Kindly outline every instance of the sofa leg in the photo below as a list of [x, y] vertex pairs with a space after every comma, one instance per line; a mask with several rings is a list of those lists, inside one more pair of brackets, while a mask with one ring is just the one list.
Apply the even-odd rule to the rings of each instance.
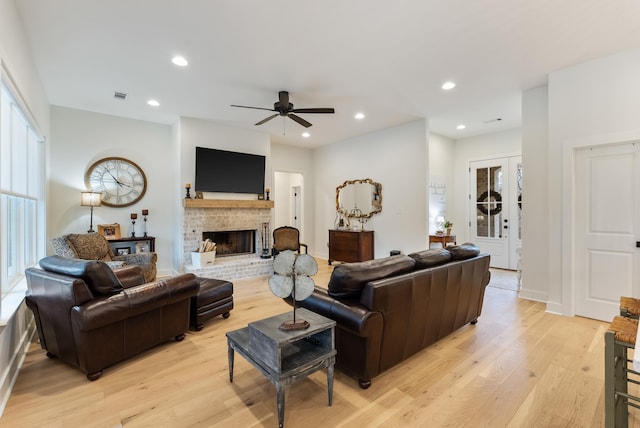
[[478, 321], [478, 319], [475, 319], [471, 321], [470, 324], [472, 325], [476, 325]]
[[371, 385], [371, 380], [364, 380], [360, 379], [358, 380], [360, 388], [363, 389], [368, 389]]
[[51, 353], [52, 352], [47, 351], [46, 354], [47, 357], [51, 359], [56, 359], [57, 357], [56, 355]]
[[102, 370], [99, 371], [94, 373], [90, 373], [86, 375], [87, 379], [90, 381], [94, 381], [98, 379], [102, 374]]
[[223, 313], [222, 316], [225, 319], [229, 318], [230, 314], [230, 312], [225, 312], [227, 313]]
[[175, 341], [179, 342], [180, 341], [184, 340], [185, 336], [184, 332], [183, 334], [182, 334], [175, 336]]
[[204, 327], [204, 323], [200, 323], [195, 326], [195, 331], [201, 331]]

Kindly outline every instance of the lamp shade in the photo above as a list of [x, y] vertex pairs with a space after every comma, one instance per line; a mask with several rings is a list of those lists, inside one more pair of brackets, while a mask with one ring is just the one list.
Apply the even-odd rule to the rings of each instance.
[[101, 198], [102, 194], [99, 192], [81, 192], [81, 206], [89, 206], [93, 207], [97, 206], [101, 206]]

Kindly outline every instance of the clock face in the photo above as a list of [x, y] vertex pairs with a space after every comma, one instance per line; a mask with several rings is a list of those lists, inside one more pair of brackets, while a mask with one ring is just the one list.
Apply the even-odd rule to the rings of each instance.
[[117, 157], [108, 157], [95, 162], [87, 171], [85, 175], [85, 184], [92, 191], [102, 193], [102, 204], [107, 206], [116, 207], [124, 207], [129, 206], [139, 201], [145, 195], [147, 184], [145, 174], [139, 166], [133, 162], [123, 158]]

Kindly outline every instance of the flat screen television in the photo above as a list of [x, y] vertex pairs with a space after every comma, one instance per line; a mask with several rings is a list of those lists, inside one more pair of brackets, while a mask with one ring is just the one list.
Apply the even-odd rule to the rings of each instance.
[[263, 194], [265, 178], [265, 156], [200, 147], [196, 147], [195, 191], [208, 192], [241, 193]]

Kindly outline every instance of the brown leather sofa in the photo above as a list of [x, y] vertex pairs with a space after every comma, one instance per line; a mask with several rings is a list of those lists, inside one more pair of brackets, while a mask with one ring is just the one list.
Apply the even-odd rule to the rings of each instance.
[[26, 302], [34, 315], [41, 346], [50, 358], [59, 358], [65, 362], [81, 369], [91, 381], [99, 378], [104, 368], [173, 338], [178, 341], [183, 340], [189, 325], [189, 310], [190, 298], [198, 293], [198, 284], [193, 274], [184, 274], [165, 280], [145, 283], [143, 270], [138, 266], [128, 266], [114, 271], [101, 261], [69, 259], [58, 256], [51, 256], [40, 260], [40, 268], [30, 268], [25, 271], [28, 287]]
[[490, 281], [489, 254], [480, 254], [476, 246], [468, 243], [460, 246], [431, 250], [356, 263], [340, 264], [333, 269], [327, 290], [317, 287], [312, 296], [296, 304], [337, 321], [335, 339], [337, 351], [336, 367], [347, 374], [358, 378], [360, 386], [364, 389], [370, 387], [372, 378], [469, 323], [475, 324], [481, 313], [485, 288]]

